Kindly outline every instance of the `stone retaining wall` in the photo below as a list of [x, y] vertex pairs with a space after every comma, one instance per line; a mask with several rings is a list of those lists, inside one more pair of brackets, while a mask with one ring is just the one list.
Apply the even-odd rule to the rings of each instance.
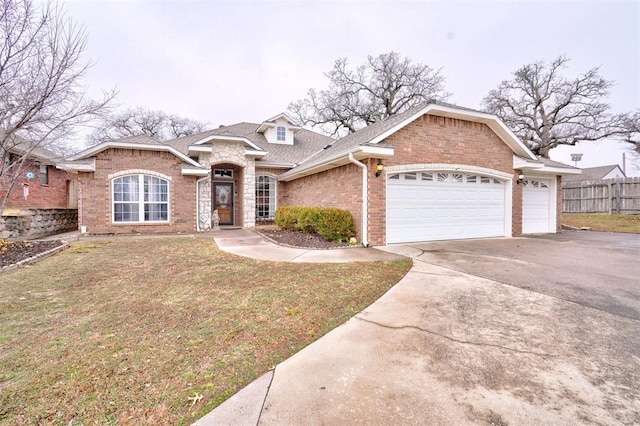
[[0, 229], [2, 238], [24, 238], [29, 239], [43, 237], [49, 235], [77, 230], [78, 228], [78, 209], [22, 209], [18, 212], [4, 213], [0, 219]]

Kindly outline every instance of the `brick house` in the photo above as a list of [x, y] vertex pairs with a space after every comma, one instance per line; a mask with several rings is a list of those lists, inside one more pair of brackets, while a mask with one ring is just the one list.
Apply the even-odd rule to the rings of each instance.
[[221, 226], [251, 227], [264, 220], [272, 219], [279, 204], [335, 207], [349, 210], [354, 218], [359, 239], [367, 246], [402, 242], [521, 235], [525, 233], [555, 232], [559, 229], [560, 183], [561, 175], [580, 173], [575, 168], [548, 160], [540, 160], [494, 115], [442, 103], [425, 103], [337, 140], [299, 127], [283, 113], [260, 123], [241, 123], [161, 143], [143, 136], [102, 143], [70, 158], [62, 167], [79, 173], [79, 225], [90, 234], [120, 233], [191, 232], [210, 229], [213, 209], [219, 212]]
[[[34, 208], [47, 209], [54, 208], [65, 209], [69, 207], [68, 189], [70, 176], [68, 172], [56, 168], [56, 164], [63, 158], [44, 148], [28, 148], [28, 154], [11, 190], [8, 195], [4, 211]], [[20, 144], [16, 144], [8, 155], [7, 162], [20, 162], [25, 153]], [[9, 188], [4, 186], [10, 182], [4, 179], [0, 187], [0, 196], [5, 197]]]
[[[1, 238], [16, 237], [36, 237], [76, 229], [77, 221], [76, 189], [74, 178], [69, 172], [57, 168], [57, 164], [64, 159], [46, 148], [33, 147], [25, 141], [18, 141], [11, 145], [5, 155], [6, 168], [4, 176], [0, 181], [0, 197], [6, 200], [0, 219]], [[18, 170], [18, 176], [15, 175], [14, 170]]]

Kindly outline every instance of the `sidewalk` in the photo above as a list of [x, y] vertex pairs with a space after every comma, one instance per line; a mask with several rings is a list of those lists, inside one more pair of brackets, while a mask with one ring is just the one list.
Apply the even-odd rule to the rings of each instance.
[[403, 258], [403, 256], [383, 251], [370, 247], [352, 247], [341, 249], [333, 249], [321, 250], [286, 247], [278, 245], [259, 234], [249, 229], [224, 229], [212, 232], [215, 242], [221, 250], [238, 255], [261, 260], [274, 261], [321, 263], [337, 263], [398, 260]]

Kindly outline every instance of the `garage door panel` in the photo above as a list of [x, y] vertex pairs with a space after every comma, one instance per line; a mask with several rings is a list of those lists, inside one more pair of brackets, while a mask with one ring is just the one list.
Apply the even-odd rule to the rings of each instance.
[[523, 233], [527, 234], [534, 233], [545, 233], [550, 232], [550, 202], [551, 198], [549, 182], [544, 180], [529, 179], [524, 181], [523, 196]]
[[443, 172], [433, 175], [433, 180], [449, 178], [450, 182], [415, 180], [404, 180], [402, 175], [388, 181], [387, 200], [387, 243], [490, 237], [504, 235], [504, 205], [505, 190], [504, 185], [490, 178], [475, 176], [469, 178], [456, 172], [455, 179], [451, 173]]

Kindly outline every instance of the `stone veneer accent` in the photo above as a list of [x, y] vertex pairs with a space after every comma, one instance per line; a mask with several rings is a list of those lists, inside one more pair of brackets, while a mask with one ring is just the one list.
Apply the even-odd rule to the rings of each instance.
[[[213, 147], [213, 151], [208, 159], [201, 157], [200, 162], [205, 165], [214, 166], [221, 163], [232, 163], [243, 167], [243, 179], [241, 191], [243, 211], [242, 214], [242, 227], [251, 227], [255, 226], [255, 159], [245, 155], [245, 148], [243, 143], [239, 142], [217, 142]], [[209, 218], [211, 213], [212, 193], [210, 186], [208, 195], [209, 203]], [[200, 194], [205, 197], [204, 191]], [[208, 212], [202, 211], [203, 215]], [[200, 217], [200, 210], [197, 215]]]
[[211, 173], [205, 178], [198, 181], [198, 209], [197, 218], [200, 230], [207, 230], [211, 229], [212, 201], [212, 188]]

